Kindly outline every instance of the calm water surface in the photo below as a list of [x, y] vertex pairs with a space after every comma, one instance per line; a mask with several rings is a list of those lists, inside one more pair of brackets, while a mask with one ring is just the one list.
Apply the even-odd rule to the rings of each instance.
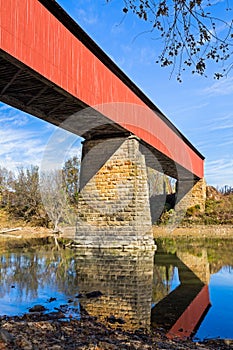
[[[233, 242], [209, 241], [187, 242], [172, 240], [157, 240], [158, 248], [157, 253], [139, 251], [123, 252], [115, 251], [83, 250], [73, 251], [67, 250], [58, 252], [48, 249], [33, 251], [1, 253], [0, 258], [0, 315], [18, 315], [28, 312], [29, 308], [37, 304], [45, 306], [48, 312], [60, 309], [68, 316], [79, 317], [80, 305], [91, 315], [96, 316], [100, 321], [113, 323], [118, 326], [130, 329], [141, 327], [162, 327], [166, 332], [168, 336], [193, 337], [193, 339], [216, 338], [233, 338], [233, 258], [231, 253], [233, 246]], [[87, 293], [99, 290], [103, 295], [91, 295]]]

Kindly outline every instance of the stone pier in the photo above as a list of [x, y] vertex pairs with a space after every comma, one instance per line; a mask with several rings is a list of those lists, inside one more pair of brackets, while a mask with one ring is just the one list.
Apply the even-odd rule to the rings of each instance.
[[[151, 193], [151, 183], [150, 168], [147, 167], [145, 153], [139, 139], [135, 136], [109, 136], [86, 139], [83, 144], [80, 180], [80, 188], [77, 219], [75, 234], [75, 240], [78, 245], [100, 248], [154, 248], [154, 242], [152, 232], [152, 219], [158, 220], [166, 201], [166, 191], [162, 188], [162, 192]], [[204, 211], [206, 196], [206, 184], [204, 179], [197, 180], [189, 179], [178, 179], [177, 184], [175, 212], [172, 221], [173, 226], [179, 223], [187, 209], [194, 206], [199, 206], [200, 211]]]
[[206, 191], [206, 183], [204, 178], [203, 178], [198, 181], [194, 181], [194, 179], [183, 179], [185, 180], [180, 179], [177, 181], [177, 185], [176, 194], [177, 192], [176, 201], [176, 209], [177, 211], [182, 210], [186, 212], [187, 209], [191, 207], [198, 206], [201, 212], [205, 211]]
[[154, 243], [152, 232], [152, 228], [146, 165], [144, 156], [141, 152], [139, 146], [140, 142], [138, 138], [134, 136], [124, 137], [97, 138], [84, 141], [83, 146], [80, 181], [80, 189], [78, 209], [78, 216], [75, 239], [78, 244], [86, 246], [101, 247], [105, 247], [154, 248]]

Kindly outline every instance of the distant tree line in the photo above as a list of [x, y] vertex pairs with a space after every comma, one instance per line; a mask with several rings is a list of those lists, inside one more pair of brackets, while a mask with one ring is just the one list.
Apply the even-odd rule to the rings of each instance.
[[220, 188], [217, 188], [217, 189], [220, 193], [224, 195], [228, 195], [233, 193], [233, 187], [231, 186], [226, 185]]
[[0, 207], [6, 209], [14, 218], [22, 218], [27, 222], [31, 222], [36, 225], [46, 226], [53, 225], [56, 231], [60, 220], [65, 217], [64, 209], [69, 205], [75, 208], [77, 204], [79, 185], [80, 163], [78, 157], [74, 156], [66, 161], [62, 169], [40, 173], [38, 166], [31, 166], [27, 168], [20, 167], [15, 172], [0, 166]]
[[[80, 161], [78, 157], [74, 156], [66, 161], [62, 169], [40, 172], [39, 167], [33, 165], [27, 168], [21, 167], [14, 171], [9, 170], [0, 166], [0, 207], [7, 211], [14, 218], [19, 218], [34, 225], [52, 227], [57, 232], [63, 223], [68, 225], [75, 222], [77, 208], [79, 188], [80, 166]], [[167, 201], [164, 209], [165, 213], [174, 206], [174, 185], [173, 180], [166, 177], [163, 180], [163, 186], [166, 185]], [[233, 194], [233, 187], [225, 185], [221, 188], [217, 188], [218, 192], [225, 196]], [[153, 177], [150, 182], [158, 185], [156, 181], [157, 177]]]

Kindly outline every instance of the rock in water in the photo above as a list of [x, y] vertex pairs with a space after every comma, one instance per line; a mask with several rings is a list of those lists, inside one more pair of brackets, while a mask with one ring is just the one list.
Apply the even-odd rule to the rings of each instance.
[[33, 307], [29, 309], [29, 312], [42, 312], [46, 310], [46, 308], [42, 305], [37, 305], [33, 306]]

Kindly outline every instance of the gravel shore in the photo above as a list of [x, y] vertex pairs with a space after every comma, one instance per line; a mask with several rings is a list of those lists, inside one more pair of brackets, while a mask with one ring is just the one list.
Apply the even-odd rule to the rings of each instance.
[[229, 340], [218, 340], [199, 343], [195, 343], [189, 340], [184, 341], [178, 340], [170, 340], [165, 337], [163, 330], [152, 331], [139, 329], [135, 331], [126, 331], [120, 328], [113, 329], [110, 325], [97, 322], [93, 317], [83, 314], [80, 320], [69, 318], [65, 319], [63, 314], [59, 313], [44, 314], [42, 313], [35, 313], [31, 314], [26, 314], [20, 317], [4, 317], [0, 318], [0, 350], [46, 350], [73, 350], [77, 349], [88, 350], [119, 350], [174, 349], [198, 349], [202, 350], [207, 349], [233, 349], [233, 342]]

